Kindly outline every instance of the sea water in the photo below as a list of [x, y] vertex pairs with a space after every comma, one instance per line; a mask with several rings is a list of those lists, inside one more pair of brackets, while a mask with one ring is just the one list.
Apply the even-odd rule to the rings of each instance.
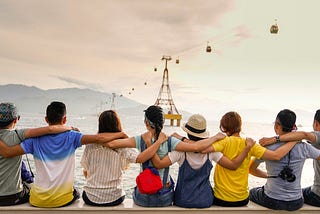
[[[275, 135], [272, 122], [268, 123], [255, 123], [243, 122], [242, 133], [241, 133], [243, 137], [250, 137], [257, 141], [263, 137], [269, 137]], [[67, 125], [78, 127], [83, 134], [93, 134], [97, 133], [98, 121], [98, 117], [95, 115], [78, 116], [74, 115], [67, 116]], [[146, 130], [143, 120], [143, 115], [137, 116], [133, 114], [120, 114], [121, 121], [125, 132], [130, 136], [135, 136], [145, 132]], [[130, 164], [130, 167], [125, 172], [123, 176], [123, 188], [125, 191], [128, 198], [131, 198], [131, 194], [135, 185], [135, 179], [138, 174], [140, 169], [139, 164]], [[21, 114], [21, 118], [17, 125], [17, 128], [29, 128], [33, 127], [46, 126], [45, 120], [43, 115], [35, 114]], [[81, 191], [86, 182], [82, 170], [80, 162], [84, 148], [84, 146], [76, 150], [75, 179], [75, 187]], [[304, 187], [312, 185], [314, 173], [313, 169], [312, 160], [308, 159], [305, 163], [302, 175], [302, 187]], [[267, 180], [250, 175], [249, 176], [249, 188], [265, 185], [264, 184]], [[186, 136], [181, 127], [170, 126], [166, 123], [163, 130], [168, 135], [176, 132], [181, 135]], [[219, 123], [216, 121], [208, 121], [207, 127], [212, 135], [219, 131]], [[177, 181], [178, 168], [178, 164], [173, 164], [170, 168], [170, 173], [174, 180]], [[36, 177], [36, 170], [34, 169], [33, 158], [29, 153], [28, 157], [31, 167]], [[210, 180], [213, 186], [213, 174], [214, 170], [212, 170], [212, 175], [210, 176]], [[303, 129], [307, 131], [311, 131], [311, 127], [304, 127]], [[263, 164], [258, 167], [265, 169]], [[23, 159], [26, 159], [25, 154]], [[214, 167], [215, 163], [213, 163]]]

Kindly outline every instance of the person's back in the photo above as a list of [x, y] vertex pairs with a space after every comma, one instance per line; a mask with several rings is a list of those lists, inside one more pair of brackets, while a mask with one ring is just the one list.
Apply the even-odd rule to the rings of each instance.
[[[82, 134], [78, 132], [71, 131], [52, 135], [47, 135], [35, 138], [31, 138], [26, 140], [21, 143], [21, 146], [25, 153], [29, 153], [33, 154], [37, 175], [30, 191], [30, 204], [39, 207], [59, 207], [71, 203], [79, 197], [73, 188], [74, 182], [75, 154], [76, 149], [81, 146], [81, 142]], [[60, 102], [53, 102], [47, 107], [46, 118], [48, 125], [65, 124], [66, 120], [66, 108], [64, 104]]]
[[[315, 157], [310, 149], [311, 145], [302, 142], [295, 145], [288, 155], [287, 155], [279, 161], [273, 161], [265, 160], [266, 169], [269, 176], [276, 176], [276, 178], [268, 178], [264, 188], [265, 193], [270, 197], [279, 200], [286, 201], [290, 201], [299, 199], [302, 197], [301, 186], [301, 176], [304, 163], [307, 158]], [[288, 165], [292, 171], [287, 179], [283, 179], [278, 176], [281, 172]], [[275, 150], [285, 143], [280, 142], [266, 147], [271, 150]], [[283, 174], [284, 178], [287, 175]]]
[[70, 202], [73, 198], [74, 168], [75, 170], [75, 150], [81, 146], [81, 134], [78, 132], [70, 131], [64, 133], [33, 138], [25, 140], [21, 145], [25, 152], [33, 154], [37, 175], [30, 191], [30, 202], [33, 206], [42, 207], [57, 207], [65, 205]]
[[[229, 202], [234, 203], [245, 201], [249, 197], [248, 186], [248, 176], [249, 172], [248, 169], [250, 161], [252, 156], [256, 157], [260, 157], [264, 154], [264, 150], [256, 144], [250, 149], [248, 154], [241, 164], [237, 170], [231, 170], [221, 166], [222, 165], [216, 165], [214, 173], [214, 193], [215, 199], [214, 203], [217, 203], [217, 201]], [[229, 159], [233, 159], [241, 153], [246, 146], [246, 139], [240, 137], [234, 136], [229, 136], [224, 139], [213, 144], [214, 150], [217, 151], [222, 152], [224, 156], [228, 157]]]
[[[22, 191], [23, 187], [22, 188], [21, 171], [21, 166], [22, 156], [19, 156], [8, 159], [9, 158], [4, 158], [0, 155], [0, 197], [15, 194]], [[15, 131], [13, 130], [4, 129], [0, 129], [0, 139], [4, 142], [9, 146], [20, 144], [20, 141]], [[18, 133], [20, 136], [24, 136], [24, 131], [26, 130], [19, 130]]]
[[[83, 189], [82, 197], [85, 203], [94, 206], [114, 206], [122, 203], [125, 197], [125, 193], [122, 188], [122, 176], [124, 171], [128, 166], [128, 162], [135, 163], [139, 154], [136, 149], [129, 148], [111, 149], [98, 144], [85, 145], [86, 146], [82, 156], [81, 164], [84, 169], [84, 175], [87, 181]], [[118, 132], [122, 131], [120, 119], [117, 113], [112, 110], [108, 110], [101, 113], [99, 117], [99, 128], [98, 133], [113, 132]]]
[[[252, 188], [250, 191], [250, 200], [260, 205], [277, 210], [285, 210], [292, 211], [300, 209], [303, 205], [304, 202], [301, 189], [301, 175], [303, 166], [305, 159], [310, 158], [317, 159], [320, 155], [320, 151], [309, 144], [303, 143], [297, 143], [286, 156], [277, 161], [259, 160], [257, 159], [251, 161], [249, 170], [251, 174], [259, 177], [268, 178], [265, 186]], [[277, 143], [272, 145], [267, 146], [268, 149], [275, 150], [289, 143], [280, 142], [280, 137], [295, 130], [296, 114], [292, 111], [288, 109], [284, 109], [278, 113], [274, 124], [274, 128], [276, 135]], [[262, 161], [265, 161], [266, 167], [266, 171], [257, 168]]]

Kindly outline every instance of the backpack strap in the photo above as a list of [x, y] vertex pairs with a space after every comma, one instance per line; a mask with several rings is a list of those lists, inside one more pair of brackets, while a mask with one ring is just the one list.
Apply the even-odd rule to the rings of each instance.
[[[163, 186], [166, 187], [166, 185], [168, 177], [169, 171], [169, 167], [166, 167], [164, 171], [163, 182]], [[168, 142], [168, 152], [171, 152], [171, 137], [168, 137], [167, 144]]]
[[[143, 139], [142, 135], [141, 134], [140, 147], [141, 153], [146, 149], [146, 145], [144, 140]], [[149, 165], [149, 160], [148, 160], [143, 163], [142, 164], [142, 168], [143, 170], [147, 168]]]
[[[34, 174], [31, 168], [29, 160], [27, 153], [25, 153], [25, 154], [27, 161], [30, 173], [31, 173], [32, 178], [34, 178]], [[23, 141], [19, 135], [17, 130], [16, 129], [14, 130], [17, 136], [20, 141], [20, 143]]]

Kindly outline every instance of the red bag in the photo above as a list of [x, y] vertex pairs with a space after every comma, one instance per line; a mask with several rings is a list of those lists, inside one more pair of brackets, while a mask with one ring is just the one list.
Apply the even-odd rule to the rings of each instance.
[[139, 190], [142, 194], [154, 194], [158, 192], [163, 186], [158, 170], [153, 167], [147, 167], [147, 168], [137, 176], [136, 181], [137, 186]]

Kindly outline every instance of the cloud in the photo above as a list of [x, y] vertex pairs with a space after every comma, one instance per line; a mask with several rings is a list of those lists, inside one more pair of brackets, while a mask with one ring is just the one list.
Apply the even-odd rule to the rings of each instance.
[[99, 84], [93, 83], [88, 82], [79, 80], [74, 78], [65, 77], [59, 76], [52, 76], [62, 81], [73, 84], [79, 87], [84, 88], [95, 89], [93, 90], [103, 91], [103, 86]]

